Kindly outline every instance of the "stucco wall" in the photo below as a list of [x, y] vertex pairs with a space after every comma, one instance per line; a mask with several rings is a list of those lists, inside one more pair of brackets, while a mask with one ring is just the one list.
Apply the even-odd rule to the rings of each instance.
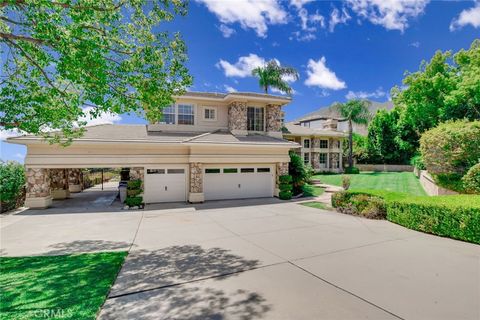
[[431, 196], [446, 195], [451, 195], [458, 194], [457, 192], [446, 189], [436, 185], [433, 179], [429, 173], [425, 170], [420, 171], [420, 179], [419, 177], [420, 182], [427, 194]]

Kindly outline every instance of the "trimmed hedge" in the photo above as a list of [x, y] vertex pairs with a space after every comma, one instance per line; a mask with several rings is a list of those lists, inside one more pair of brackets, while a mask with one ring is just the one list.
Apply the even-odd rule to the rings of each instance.
[[439, 196], [432, 197], [424, 196], [410, 196], [406, 194], [372, 190], [367, 190], [363, 191], [349, 191], [336, 193], [332, 198], [332, 206], [342, 212], [349, 213], [348, 210], [356, 209], [358, 214], [365, 216], [364, 210], [370, 206], [381, 207], [382, 201], [385, 207], [387, 221], [388, 220], [411, 229], [446, 237], [480, 244], [480, 196], [472, 195], [461, 195]]
[[360, 172], [359, 168], [357, 167], [347, 167], [344, 169], [344, 173], [347, 174], [359, 174]]
[[290, 200], [292, 197], [292, 193], [293, 187], [292, 183], [293, 177], [290, 175], [281, 175], [283, 176], [279, 176], [279, 199], [284, 200]]

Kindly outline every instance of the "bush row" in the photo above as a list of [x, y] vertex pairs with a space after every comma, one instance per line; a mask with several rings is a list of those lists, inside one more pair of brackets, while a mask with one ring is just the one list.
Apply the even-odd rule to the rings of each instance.
[[413, 197], [406, 194], [372, 190], [363, 191], [347, 191], [337, 192], [332, 198], [332, 206], [341, 212], [373, 218], [380, 218], [385, 217], [390, 221], [415, 230], [480, 244], [480, 196], [472, 195], [438, 196], [434, 197], [422, 196]]

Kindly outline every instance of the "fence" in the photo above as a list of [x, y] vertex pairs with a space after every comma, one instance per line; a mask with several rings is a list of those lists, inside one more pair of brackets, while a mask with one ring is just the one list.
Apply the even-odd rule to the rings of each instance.
[[360, 171], [369, 171], [384, 172], [382, 171], [389, 172], [413, 172], [414, 168], [414, 167], [410, 165], [406, 165], [384, 164], [356, 164], [356, 167], [358, 167]]

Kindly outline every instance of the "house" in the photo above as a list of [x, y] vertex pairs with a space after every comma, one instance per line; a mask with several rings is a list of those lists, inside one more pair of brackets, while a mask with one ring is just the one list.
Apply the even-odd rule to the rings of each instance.
[[[328, 126], [328, 122], [332, 120], [337, 120], [337, 129], [335, 130], [347, 132], [348, 130], [348, 122], [340, 116], [338, 112], [330, 106], [331, 107], [323, 107], [300, 118], [296, 119], [293, 123], [301, 126], [306, 127], [313, 129], [322, 129], [326, 126]], [[379, 110], [383, 109], [387, 110], [391, 110], [393, 107], [393, 103], [390, 101], [384, 102], [382, 103], [373, 101], [369, 101], [369, 112], [373, 115]], [[368, 133], [367, 126], [359, 124], [353, 124], [353, 132], [366, 136]]]
[[283, 130], [285, 139], [300, 144], [301, 148], [297, 148], [296, 151], [301, 157], [306, 165], [311, 165], [315, 171], [334, 172], [343, 172], [342, 158], [343, 150], [343, 140], [347, 137], [347, 133], [337, 130], [338, 121], [335, 119], [330, 119], [324, 122], [322, 128], [311, 128], [294, 123], [286, 123]]
[[282, 139], [282, 107], [290, 102], [290, 98], [265, 94], [233, 92], [227, 94], [188, 92], [184, 95], [175, 97], [176, 103], [164, 110], [164, 116], [160, 122], [147, 125], [101, 125], [88, 127], [84, 135], [74, 140], [70, 146], [51, 145], [39, 137], [27, 135], [8, 139], [8, 142], [26, 145], [27, 153], [25, 160], [27, 179], [27, 193], [26, 206], [33, 208], [49, 207], [53, 199], [66, 198], [70, 192], [80, 192], [80, 168], [108, 168], [115, 167], [130, 168], [130, 177], [143, 179], [144, 201], [149, 203], [179, 201], [200, 202], [207, 200], [232, 199], [258, 197], [270, 197], [278, 195], [278, 176], [288, 174], [289, 150], [299, 147], [297, 143]]

